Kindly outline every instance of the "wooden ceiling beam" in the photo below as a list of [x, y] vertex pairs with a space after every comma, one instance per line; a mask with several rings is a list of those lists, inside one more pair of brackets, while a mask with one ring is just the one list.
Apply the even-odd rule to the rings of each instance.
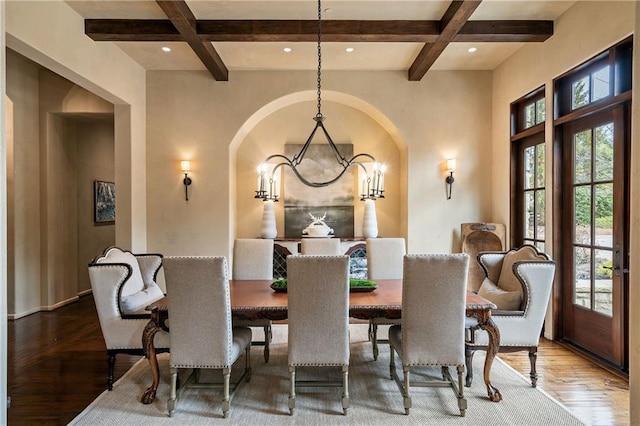
[[221, 81], [228, 81], [228, 70], [224, 63], [211, 43], [207, 41], [202, 41], [198, 35], [196, 29], [196, 25], [197, 21], [192, 12], [183, 0], [156, 0], [157, 3], [167, 16], [175, 28], [190, 46], [216, 80]]
[[425, 44], [409, 69], [408, 75], [409, 81], [420, 81], [429, 69], [448, 45], [452, 41], [462, 28], [476, 9], [480, 4], [482, 0], [456, 0], [451, 3], [440, 22], [440, 34], [435, 42]]
[[[220, 42], [315, 42], [317, 38], [317, 21], [305, 20], [282, 21], [266, 20], [198, 20], [196, 24], [197, 34], [201, 41]], [[323, 20], [322, 42], [403, 42], [434, 43], [440, 35], [439, 21], [412, 21], [400, 20], [378, 21], [338, 20]], [[128, 42], [147, 41], [168, 41], [185, 42], [184, 38], [175, 28], [170, 20], [104, 19], [86, 19], [85, 24], [85, 34], [96, 41]], [[553, 21], [467, 21], [453, 39], [452, 42], [541, 42], [553, 35]]]

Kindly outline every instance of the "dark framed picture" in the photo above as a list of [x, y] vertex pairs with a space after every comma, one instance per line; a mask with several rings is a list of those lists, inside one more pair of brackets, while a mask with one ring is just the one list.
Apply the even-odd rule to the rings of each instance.
[[96, 180], [94, 182], [94, 219], [95, 223], [104, 224], [113, 224], [115, 221], [115, 202], [116, 192], [114, 183]]

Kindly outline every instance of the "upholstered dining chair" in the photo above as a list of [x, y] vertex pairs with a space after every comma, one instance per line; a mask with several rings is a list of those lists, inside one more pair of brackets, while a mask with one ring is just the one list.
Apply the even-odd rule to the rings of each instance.
[[[238, 280], [269, 280], [273, 279], [273, 264], [274, 242], [272, 239], [236, 239], [234, 243], [233, 258], [232, 278]], [[234, 326], [261, 327], [264, 332], [264, 341], [252, 341], [252, 345], [264, 345], [264, 360], [268, 363], [270, 352], [269, 348], [272, 337], [272, 321], [268, 319], [254, 319], [250, 320], [235, 318], [233, 320]]]
[[[406, 246], [404, 238], [368, 238], [366, 241], [367, 263], [367, 269], [368, 279], [374, 281], [381, 279], [403, 279], [403, 263], [406, 252]], [[372, 343], [374, 361], [377, 360], [379, 352], [377, 335], [379, 325], [400, 325], [400, 319], [374, 318], [369, 321], [369, 338]], [[388, 342], [388, 340], [381, 340], [380, 342]]]
[[[172, 349], [170, 354], [171, 391], [169, 400], [167, 404], [169, 415], [173, 416], [177, 401], [188, 387], [204, 388], [202, 387], [223, 388], [222, 410], [223, 417], [227, 419], [232, 395], [244, 378], [249, 382], [251, 370], [250, 363], [251, 329], [247, 327], [232, 327], [230, 294], [226, 259], [222, 257], [167, 257], [163, 260], [167, 293], [167, 301], [170, 312], [170, 340]], [[211, 369], [222, 370], [223, 384], [199, 383], [200, 369]], [[232, 385], [230, 381], [232, 364], [244, 353], [245, 355], [245, 366], [242, 376]], [[178, 374], [180, 369], [191, 369], [191, 372], [178, 390]]]
[[[499, 352], [528, 351], [531, 369], [530, 376], [532, 387], [536, 387], [538, 375], [536, 371], [537, 350], [540, 336], [550, 297], [555, 273], [555, 264], [545, 253], [541, 253], [531, 244], [505, 252], [485, 252], [478, 254], [477, 259], [483, 270], [485, 278], [477, 293], [494, 303], [498, 309], [492, 311], [492, 317], [500, 333], [500, 341]], [[467, 318], [466, 344], [467, 386], [471, 385], [473, 378], [472, 359], [476, 350], [487, 350], [488, 334], [477, 327], [477, 319]]]
[[[155, 281], [162, 264], [162, 254], [134, 254], [116, 247], [108, 247], [87, 266], [94, 300], [107, 350], [107, 362], [108, 366], [107, 385], [108, 391], [113, 389], [115, 357], [120, 353], [136, 355], [143, 355], [142, 333], [150, 318], [150, 313], [145, 311], [144, 307], [165, 296]], [[169, 351], [169, 335], [162, 330], [154, 336], [155, 347], [158, 353]]]
[[[465, 415], [467, 404], [464, 394], [463, 378], [465, 357], [464, 342], [466, 295], [466, 284], [469, 259], [467, 254], [426, 254], [424, 255], [406, 255], [404, 259], [404, 272], [401, 325], [391, 326], [389, 330], [390, 356], [390, 376], [395, 380], [403, 395], [405, 414], [409, 414], [412, 405], [411, 386], [448, 386], [452, 388], [456, 396], [461, 417]], [[410, 370], [420, 366], [440, 366], [442, 380], [410, 382]], [[397, 373], [394, 352], [400, 358], [403, 371], [403, 381]], [[450, 375], [449, 365], [457, 368], [457, 381]]]
[[301, 255], [342, 255], [340, 240], [339, 238], [303, 238], [301, 242]]
[[[350, 354], [349, 345], [349, 257], [345, 255], [339, 256], [308, 256], [303, 255], [287, 257], [288, 281], [288, 360], [290, 379], [290, 390], [289, 403], [290, 415], [294, 414], [296, 403], [296, 387], [317, 386], [342, 386], [342, 405], [345, 416], [349, 407], [348, 372]], [[296, 368], [309, 366], [342, 367], [342, 382], [312, 381], [296, 381]]]

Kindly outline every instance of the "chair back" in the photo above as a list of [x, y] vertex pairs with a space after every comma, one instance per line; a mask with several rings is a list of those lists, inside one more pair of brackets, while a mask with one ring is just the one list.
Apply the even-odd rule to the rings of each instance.
[[273, 259], [274, 243], [272, 239], [236, 239], [234, 244], [233, 257], [233, 268], [232, 275], [233, 279], [242, 280], [269, 280], [273, 278]]
[[469, 258], [467, 254], [423, 254], [419, 255], [406, 255], [404, 259], [404, 272], [402, 302], [402, 355], [403, 365], [464, 365], [465, 360], [464, 337], [466, 298], [466, 286]]
[[406, 246], [404, 238], [370, 238], [366, 240], [367, 262], [368, 280], [387, 279], [401, 279], [403, 276], [403, 262], [406, 251]]
[[289, 365], [349, 365], [349, 360], [349, 257], [345, 255], [337, 256], [301, 256], [287, 257], [288, 281], [288, 333]]
[[303, 238], [301, 242], [301, 255], [342, 255], [340, 242], [340, 238]]
[[167, 291], [167, 300], [170, 311], [170, 340], [171, 348], [170, 361], [171, 367], [184, 368], [192, 367], [211, 368], [228, 368], [232, 362], [232, 332], [230, 294], [226, 259], [222, 257], [165, 257], [163, 261]]

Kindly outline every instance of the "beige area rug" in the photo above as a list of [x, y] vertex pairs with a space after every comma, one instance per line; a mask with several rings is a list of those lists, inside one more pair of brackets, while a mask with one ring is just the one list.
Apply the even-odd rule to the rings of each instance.
[[[379, 360], [373, 362], [371, 344], [367, 340], [367, 324], [355, 324], [351, 326], [350, 405], [347, 416], [342, 415], [341, 388], [302, 388], [297, 391], [295, 415], [290, 417], [288, 409], [288, 378], [286, 336], [286, 325], [275, 325], [270, 362], [265, 365], [261, 347], [252, 347], [252, 377], [250, 382], [242, 384], [232, 401], [228, 420], [222, 418], [219, 389], [189, 389], [185, 391], [172, 418], [167, 416], [167, 402], [169, 394], [169, 354], [160, 354], [161, 381], [154, 404], [144, 405], [139, 402], [141, 394], [152, 381], [147, 360], [143, 359], [136, 364], [115, 384], [111, 392], [106, 391], [69, 424], [75, 425], [215, 425], [338, 425], [347, 424], [370, 425], [555, 425], [585, 425], [559, 403], [538, 389], [531, 388], [529, 381], [497, 358], [492, 367], [492, 382], [502, 393], [503, 401], [496, 403], [489, 401], [482, 378], [484, 352], [478, 351], [474, 358], [475, 379], [472, 387], [464, 389], [469, 406], [465, 417], [461, 419], [453, 391], [449, 388], [412, 388], [413, 408], [408, 416], [404, 415], [403, 401], [395, 382], [389, 379], [389, 347], [381, 344]], [[323, 379], [330, 375], [340, 378], [340, 370], [336, 369], [321, 369]], [[428, 369], [422, 374], [439, 375], [439, 369]], [[298, 371], [298, 379], [305, 380], [303, 369]], [[411, 373], [414, 379], [420, 375]]]

